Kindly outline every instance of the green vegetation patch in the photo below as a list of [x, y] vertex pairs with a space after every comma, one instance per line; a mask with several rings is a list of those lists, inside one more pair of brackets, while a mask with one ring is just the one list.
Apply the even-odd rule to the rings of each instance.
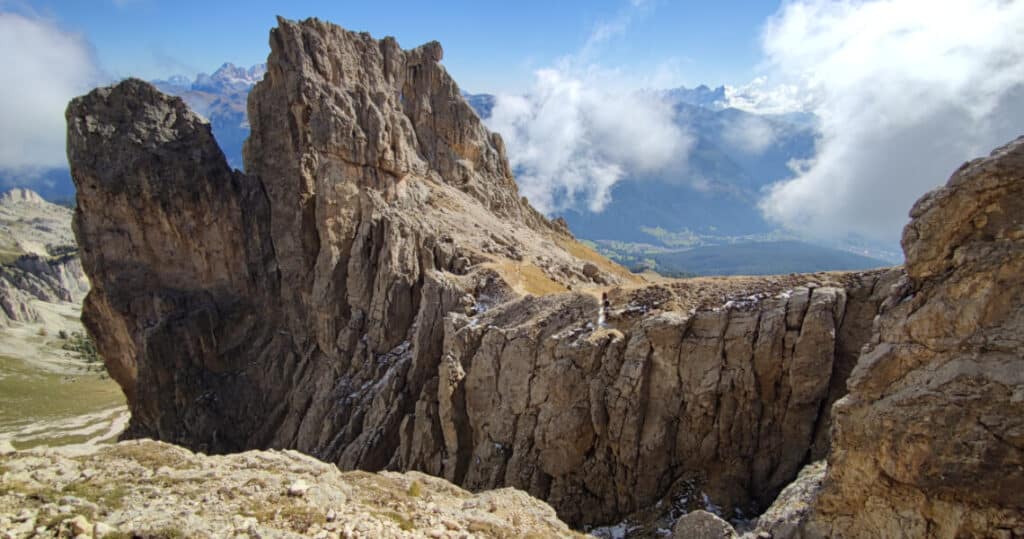
[[256, 505], [250, 506], [244, 513], [255, 518], [262, 524], [277, 523], [282, 524], [296, 533], [304, 533], [315, 525], [322, 525], [326, 523], [326, 515], [318, 509], [301, 503], [290, 498], [274, 497]]
[[129, 493], [128, 487], [123, 484], [119, 484], [94, 483], [90, 481], [80, 481], [70, 483], [61, 490], [63, 494], [77, 497], [97, 504], [104, 508], [111, 509], [117, 509], [121, 507], [124, 499]]
[[393, 511], [387, 511], [389, 512], [377, 513], [377, 517], [382, 517], [391, 520], [396, 523], [401, 530], [408, 532], [412, 531], [416, 529], [415, 523], [412, 519]]
[[[20, 359], [0, 355], [0, 430], [9, 431], [39, 423], [109, 410], [125, 404], [124, 395], [119, 386], [107, 377], [92, 373], [70, 375], [47, 371], [31, 365]], [[63, 438], [60, 430], [46, 429], [38, 435], [41, 440]], [[14, 443], [16, 448], [21, 449], [37, 444]]]
[[156, 470], [164, 466], [174, 469], [196, 469], [195, 463], [183, 453], [171, 447], [155, 447], [151, 444], [121, 444], [114, 447], [111, 451], [114, 455], [133, 459], [143, 466], [152, 470]]
[[[61, 349], [77, 353], [85, 361], [90, 364], [99, 364], [100, 369], [102, 369], [102, 359], [97, 350], [94, 342], [90, 335], [84, 332], [74, 332], [69, 335], [62, 331], [60, 337], [67, 339]], [[44, 328], [39, 331], [44, 331]]]
[[145, 530], [139, 530], [125, 536], [135, 539], [185, 539], [187, 536], [179, 529], [167, 526], [155, 529]]

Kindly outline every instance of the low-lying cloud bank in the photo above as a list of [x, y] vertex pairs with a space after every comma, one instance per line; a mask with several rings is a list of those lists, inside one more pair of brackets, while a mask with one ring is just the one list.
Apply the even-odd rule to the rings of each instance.
[[950, 0], [939, 3], [925, 0], [890, 0], [864, 1], [804, 0], [786, 4], [764, 27], [763, 46], [768, 66], [778, 80], [786, 81], [774, 97], [792, 95], [791, 87], [797, 84], [808, 97], [807, 108], [820, 118], [821, 137], [814, 160], [794, 164], [795, 177], [770, 187], [760, 205], [767, 218], [805, 234], [825, 238], [857, 236], [886, 241], [896, 240], [907, 220], [907, 210], [920, 195], [943, 182], [958, 165], [1024, 133], [1024, 3], [999, 0]]
[[0, 174], [30, 182], [40, 175], [41, 169], [66, 167], [64, 110], [69, 100], [96, 85], [100, 78], [92, 48], [86, 40], [77, 34], [66, 32], [48, 20], [9, 12], [0, 12], [0, 55], [5, 59], [0, 92]]
[[600, 212], [609, 201], [612, 186], [624, 177], [646, 174], [683, 162], [692, 140], [673, 122], [673, 115], [670, 105], [633, 91], [616, 91], [597, 80], [601, 75], [573, 74], [570, 69], [546, 69], [537, 71], [534, 86], [526, 96], [499, 95], [487, 125], [504, 136], [521, 191], [541, 212], [551, 213], [582, 204], [593, 212]]

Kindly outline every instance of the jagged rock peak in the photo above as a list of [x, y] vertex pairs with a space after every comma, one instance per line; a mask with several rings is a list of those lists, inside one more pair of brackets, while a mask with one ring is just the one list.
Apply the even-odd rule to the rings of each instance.
[[[220, 453], [254, 447], [293, 447], [349, 467], [405, 466], [412, 451], [436, 463], [442, 450], [437, 415], [414, 411], [419, 399], [437, 398], [437, 370], [443, 348], [446, 314], [481, 311], [524, 294], [595, 288], [636, 278], [553, 228], [517, 195], [500, 142], [481, 125], [441, 66], [439, 45], [403, 52], [392, 39], [380, 41], [314, 20], [282, 23], [272, 34], [268, 73], [250, 95], [251, 136], [246, 148], [248, 175], [229, 169], [205, 122], [179, 99], [164, 95], [145, 82], [130, 79], [73, 100], [67, 110], [69, 160], [79, 199], [74, 221], [84, 268], [95, 284], [83, 307], [83, 319], [114, 377], [124, 389], [133, 412], [128, 437], [152, 437]], [[416, 415], [437, 435], [432, 440], [404, 439]]]
[[[293, 194], [301, 198], [316, 192], [317, 186], [307, 180], [332, 171], [326, 168], [369, 167], [359, 174], [359, 183], [383, 191], [393, 190], [405, 179], [431, 180], [448, 183], [474, 196], [492, 212], [539, 227], [547, 222], [519, 197], [500, 136], [489, 132], [462, 97], [457, 85], [439, 63], [444, 55], [440, 43], [433, 41], [411, 50], [402, 50], [392, 36], [378, 41], [366, 33], [356, 33], [316, 19], [295, 22], [278, 17], [278, 27], [271, 31], [267, 75], [252, 91], [248, 108], [253, 134], [245, 146], [246, 169], [259, 175], [282, 172], [283, 167], [302, 172], [307, 182]], [[285, 141], [263, 135], [288, 133]]]

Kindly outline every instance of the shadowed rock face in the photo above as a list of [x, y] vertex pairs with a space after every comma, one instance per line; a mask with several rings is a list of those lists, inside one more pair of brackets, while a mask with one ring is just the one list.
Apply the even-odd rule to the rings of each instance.
[[[727, 508], [765, 506], [811, 456], [828, 450], [826, 408], [839, 397], [876, 312], [900, 270], [812, 277], [779, 277], [772, 291], [739, 290], [739, 281], [646, 284], [588, 250], [532, 209], [517, 193], [500, 138], [483, 127], [441, 65], [437, 42], [405, 52], [390, 37], [380, 41], [320, 21], [281, 21], [271, 33], [267, 75], [249, 96], [250, 138], [245, 145], [246, 174], [230, 170], [204, 122], [180, 102], [135, 79], [79, 97], [68, 106], [68, 155], [78, 192], [75, 226], [85, 270], [94, 283], [83, 314], [111, 373], [127, 393], [133, 416], [127, 437], [153, 437], [211, 453], [256, 448], [294, 448], [348, 468], [422, 470], [473, 489], [513, 485], [549, 501], [563, 518], [575, 524], [608, 522], [653, 502], [681, 478], [695, 478], [714, 502]], [[612, 288], [607, 327], [598, 326], [600, 292]]]

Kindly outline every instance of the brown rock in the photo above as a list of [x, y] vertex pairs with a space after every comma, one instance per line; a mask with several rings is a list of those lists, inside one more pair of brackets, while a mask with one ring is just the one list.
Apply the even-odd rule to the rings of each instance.
[[92, 532], [93, 526], [85, 516], [77, 515], [68, 521], [72, 535], [78, 535], [90, 533]]
[[754, 530], [745, 534], [743, 538], [800, 539], [815, 537], [813, 533], [806, 530], [813, 506], [820, 492], [827, 467], [825, 461], [818, 461], [804, 467], [795, 480], [785, 487], [769, 508], [759, 516]]
[[[267, 447], [294, 448], [351, 469], [418, 469], [473, 489], [514, 485], [548, 501], [573, 524], [611, 522], [658, 499], [681, 477], [700, 473], [703, 491], [724, 509], [765, 507], [797, 473], [822, 432], [827, 403], [841, 395], [851, 350], [860, 349], [890, 276], [883, 272], [774, 278], [772, 292], [745, 289], [744, 279], [650, 286], [564, 235], [519, 197], [499, 137], [485, 129], [442, 67], [437, 43], [405, 51], [391, 37], [379, 41], [312, 19], [298, 23], [284, 20], [272, 32], [267, 74], [250, 95], [246, 174], [229, 169], [206, 124], [183, 105], [141, 81], [129, 80], [74, 100], [68, 108], [68, 154], [79, 195], [75, 223], [85, 270], [94, 284], [83, 314], [111, 373], [127, 393], [133, 415], [127, 437], [151, 437], [217, 453]], [[588, 263], [625, 286], [612, 291], [611, 328], [597, 328], [599, 288], [585, 282], [564, 293]]]

